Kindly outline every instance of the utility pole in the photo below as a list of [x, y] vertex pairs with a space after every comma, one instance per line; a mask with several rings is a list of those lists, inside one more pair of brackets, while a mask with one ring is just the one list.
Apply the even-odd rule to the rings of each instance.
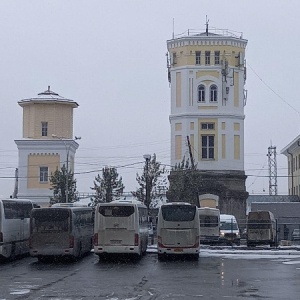
[[269, 195], [277, 195], [277, 166], [276, 151], [276, 147], [272, 146], [268, 147], [268, 152], [267, 157], [268, 155], [269, 174]]
[[149, 162], [151, 158], [151, 155], [147, 154], [146, 154], [142, 157], [144, 157], [146, 163], [145, 167], [146, 175], [145, 173], [146, 177], [146, 188], [145, 195], [146, 193], [145, 197], [146, 195], [145, 204], [146, 205], [148, 209], [150, 205], [150, 198], [149, 181]]
[[189, 136], [187, 136], [187, 140], [189, 151], [190, 158], [191, 162], [192, 169], [195, 170], [195, 167], [194, 160], [192, 152], [190, 143]]

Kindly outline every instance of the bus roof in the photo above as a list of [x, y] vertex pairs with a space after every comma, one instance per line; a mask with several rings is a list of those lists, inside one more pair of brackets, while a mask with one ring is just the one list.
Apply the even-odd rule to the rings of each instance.
[[220, 214], [220, 220], [223, 221], [231, 221], [236, 222], [236, 219], [234, 215], [222, 214]]
[[109, 202], [98, 203], [98, 206], [104, 206], [119, 205], [137, 205], [143, 207], [147, 207], [144, 203], [138, 200], [131, 200], [123, 199], [121, 200], [116, 200]]
[[192, 204], [184, 202], [168, 202], [170, 203], [166, 203], [161, 206], [165, 206], [178, 205], [187, 205], [191, 206]]
[[52, 207], [88, 207], [88, 205], [86, 204], [79, 203], [73, 202], [75, 203], [56, 203], [51, 206]]

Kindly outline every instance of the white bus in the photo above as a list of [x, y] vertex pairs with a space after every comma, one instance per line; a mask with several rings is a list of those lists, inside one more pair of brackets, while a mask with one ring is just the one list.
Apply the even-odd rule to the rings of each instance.
[[33, 208], [34, 203], [30, 200], [22, 199], [0, 199], [0, 258], [11, 258], [15, 256], [24, 254], [29, 253], [29, 246], [30, 224], [30, 213]]
[[276, 242], [276, 221], [272, 212], [268, 211], [253, 211], [248, 213], [247, 222], [247, 246], [252, 246], [269, 244], [271, 246], [275, 246]]
[[192, 256], [197, 259], [199, 258], [200, 244], [200, 224], [198, 212], [198, 208], [194, 205], [187, 203], [178, 202], [174, 203], [168, 203], [161, 206], [158, 213], [157, 236], [157, 242], [158, 258], [161, 258], [166, 255], [171, 254], [187, 254]]
[[199, 214], [200, 224], [200, 243], [207, 244], [216, 244], [219, 242], [220, 232], [220, 210], [216, 208], [204, 207], [200, 207], [198, 210]]
[[76, 259], [86, 253], [90, 252], [92, 247], [94, 216], [92, 207], [78, 206], [75, 204], [69, 203], [65, 204], [56, 204], [48, 208], [43, 208], [33, 209], [31, 213], [30, 226], [30, 255], [33, 257], [37, 257], [39, 261], [52, 257], [68, 257]]
[[134, 254], [140, 257], [146, 252], [148, 241], [148, 211], [146, 206], [142, 202], [135, 200], [117, 200], [107, 203], [100, 203], [96, 206], [95, 213], [94, 238], [94, 253], [101, 257], [102, 257], [108, 254]]

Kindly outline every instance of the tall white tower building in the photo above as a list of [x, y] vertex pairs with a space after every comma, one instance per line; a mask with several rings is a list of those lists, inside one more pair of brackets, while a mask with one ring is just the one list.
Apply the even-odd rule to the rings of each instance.
[[[219, 205], [223, 213], [238, 211], [241, 216], [244, 209], [245, 186], [244, 157], [244, 107], [246, 103], [246, 92], [244, 87], [246, 79], [245, 50], [248, 41], [243, 39], [242, 35], [222, 30], [208, 31], [208, 25], [204, 32], [197, 33], [190, 30], [167, 41], [169, 64], [168, 68], [171, 93], [171, 113], [169, 118], [171, 127], [171, 165], [174, 166], [183, 160], [192, 157], [197, 170], [202, 173], [199, 184], [198, 196], [206, 193], [217, 194], [220, 199]], [[172, 172], [170, 178], [170, 186], [176, 173]], [[203, 180], [211, 182], [206, 186]], [[170, 195], [171, 200], [176, 195]], [[235, 191], [241, 192], [238, 196]], [[234, 187], [233, 182], [238, 187]]]

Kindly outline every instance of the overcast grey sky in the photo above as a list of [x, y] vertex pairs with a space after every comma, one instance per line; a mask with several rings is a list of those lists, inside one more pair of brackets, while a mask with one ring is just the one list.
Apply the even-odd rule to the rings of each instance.
[[74, 110], [74, 135], [82, 137], [76, 156], [75, 169], [78, 191], [89, 193], [95, 176], [106, 165], [118, 167], [118, 172], [122, 176], [126, 191], [134, 190], [136, 186], [135, 173], [141, 172], [144, 162], [143, 153], [156, 154], [159, 162], [170, 165], [170, 128], [169, 124], [170, 102], [170, 91], [167, 78], [166, 59], [166, 40], [172, 37], [173, 17], [175, 22], [175, 34], [191, 29], [204, 29], [206, 14], [209, 19], [209, 27], [243, 32], [243, 37], [248, 40], [246, 55], [248, 67], [246, 87], [249, 96], [245, 110], [245, 171], [248, 176], [247, 189], [250, 194], [268, 193], [268, 162], [266, 154], [271, 143], [277, 147], [278, 183], [278, 194], [287, 194], [287, 161], [280, 151], [299, 134], [299, 118], [300, 104], [297, 89], [300, 85], [299, 26], [300, 0], [281, 1], [277, 0], [253, 1], [232, 0], [228, 1], [216, 0], [189, 1], [165, 0], [140, 1], [114, 0], [107, 1], [77, 0], [0, 0], [0, 142], [0, 195], [9, 196], [13, 191], [14, 184], [13, 175], [18, 163], [18, 152], [14, 140], [22, 138], [22, 110], [17, 103], [21, 99], [35, 96], [50, 85], [52, 90], [79, 103], [79, 108]]

